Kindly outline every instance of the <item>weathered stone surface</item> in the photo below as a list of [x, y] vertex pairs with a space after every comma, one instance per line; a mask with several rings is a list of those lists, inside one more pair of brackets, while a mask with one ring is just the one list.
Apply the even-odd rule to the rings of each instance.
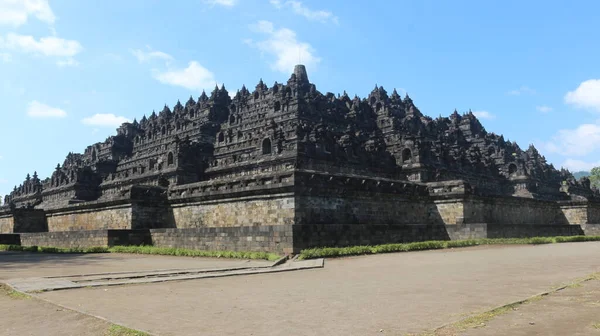
[[[116, 135], [86, 148], [82, 154], [70, 153], [48, 178], [41, 180], [35, 172], [5, 198], [5, 205], [0, 208], [0, 233], [48, 231], [57, 235], [27, 236], [29, 240], [75, 239], [94, 243], [111, 244], [102, 234], [74, 235], [58, 232], [82, 232], [98, 230], [168, 230], [152, 232], [153, 243], [166, 246], [264, 250], [295, 249], [299, 246], [336, 245], [363, 242], [393, 242], [475, 236], [539, 234], [540, 230], [557, 233], [570, 233], [581, 225], [600, 224], [600, 198], [597, 190], [592, 190], [587, 177], [577, 181], [569, 171], [555, 169], [533, 146], [523, 149], [499, 135], [487, 132], [473, 113], [453, 113], [448, 117], [431, 118], [421, 113], [409, 96], [401, 98], [395, 90], [390, 94], [378, 85], [364, 98], [320, 92], [309, 80], [305, 67], [299, 64], [287, 82], [269, 87], [261, 80], [252, 92], [244, 86], [232, 97], [223, 85], [183, 104], [178, 101], [172, 109], [165, 105], [161, 111], [118, 127]], [[267, 230], [268, 238], [257, 227], [276, 228], [292, 226], [290, 241], [272, 240], [280, 233]], [[259, 230], [248, 233], [243, 244], [238, 239], [247, 230]]]

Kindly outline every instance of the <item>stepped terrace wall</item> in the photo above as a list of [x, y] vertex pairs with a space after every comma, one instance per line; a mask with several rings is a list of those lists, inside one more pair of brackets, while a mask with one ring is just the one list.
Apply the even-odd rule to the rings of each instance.
[[12, 213], [8, 212], [7, 212], [0, 214], [0, 234], [4, 234], [13, 233], [14, 225], [14, 219]]

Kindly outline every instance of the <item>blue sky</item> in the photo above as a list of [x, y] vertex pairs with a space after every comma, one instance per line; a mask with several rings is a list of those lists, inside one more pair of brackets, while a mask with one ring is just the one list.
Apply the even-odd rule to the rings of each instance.
[[376, 84], [408, 92], [422, 112], [433, 117], [472, 110], [478, 114], [486, 129], [516, 141], [524, 148], [533, 142], [551, 163], [576, 171], [600, 165], [600, 19], [600, 1], [584, 1], [389, 1], [351, 2], [339, 0], [209, 0], [160, 1], [156, 0], [0, 0], [0, 159], [0, 195], [5, 194], [36, 169], [43, 179], [70, 151], [81, 152], [88, 145], [114, 134], [118, 123], [160, 110], [165, 103], [172, 107], [179, 99], [183, 102], [220, 82], [233, 92], [244, 84], [252, 89], [261, 78], [269, 85], [287, 80], [298, 59], [307, 66], [310, 79], [321, 92], [348, 93], [365, 97]]

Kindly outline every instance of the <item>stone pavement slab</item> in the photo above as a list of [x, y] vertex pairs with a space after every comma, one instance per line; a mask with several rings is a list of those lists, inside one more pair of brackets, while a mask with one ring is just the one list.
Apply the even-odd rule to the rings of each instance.
[[106, 286], [125, 285], [199, 279], [233, 276], [271, 273], [304, 270], [323, 267], [324, 263], [324, 259], [316, 259], [299, 261], [292, 260], [277, 266], [270, 265], [259, 267], [237, 267], [217, 269], [197, 269], [170, 271], [156, 271], [116, 273], [97, 274], [91, 275], [82, 275], [59, 277], [44, 277], [20, 278], [4, 280], [4, 282], [15, 290], [26, 293], [55, 290], [60, 290]]
[[230, 277], [99, 288], [87, 288], [35, 294], [42, 298], [103, 317], [115, 322], [161, 335], [373, 335], [401, 335], [420, 332], [462, 319], [466, 315], [488, 310], [498, 306], [523, 299], [600, 270], [600, 242], [526, 246], [484, 246], [469, 248], [375, 255], [327, 260], [323, 269]]
[[273, 262], [264, 260], [251, 260], [216, 258], [184, 257], [134, 254], [105, 253], [83, 254], [62, 254], [15, 252], [0, 252], [0, 281], [13, 278], [45, 277], [105, 273], [154, 271], [159, 270], [201, 269], [218, 268], [271, 266]]

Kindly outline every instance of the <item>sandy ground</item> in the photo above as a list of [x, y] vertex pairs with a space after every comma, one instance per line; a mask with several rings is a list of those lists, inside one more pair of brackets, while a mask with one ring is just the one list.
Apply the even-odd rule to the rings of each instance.
[[[107, 318], [112, 321], [159, 335], [402, 335], [408, 333], [416, 333], [458, 320], [465, 316], [528, 297], [578, 278], [600, 270], [600, 242], [531, 246], [492, 246], [458, 249], [388, 254], [327, 260], [325, 268], [305, 271], [116, 287], [79, 289], [44, 293], [39, 295], [54, 302]], [[36, 269], [29, 269], [30, 274], [36, 273]]]
[[108, 322], [86, 315], [66, 309], [32, 298], [14, 298], [7, 295], [5, 290], [0, 287], [0, 335], [5, 336], [40, 336], [44, 335], [53, 336], [63, 335], [68, 336], [104, 336], [110, 325]]
[[522, 305], [506, 314], [501, 315], [486, 323], [484, 327], [473, 329], [461, 334], [465, 336], [487, 336], [500, 335], [523, 336], [595, 336], [600, 335], [600, 280], [583, 282], [582, 285], [574, 288], [569, 288], [547, 296], [538, 301]]

